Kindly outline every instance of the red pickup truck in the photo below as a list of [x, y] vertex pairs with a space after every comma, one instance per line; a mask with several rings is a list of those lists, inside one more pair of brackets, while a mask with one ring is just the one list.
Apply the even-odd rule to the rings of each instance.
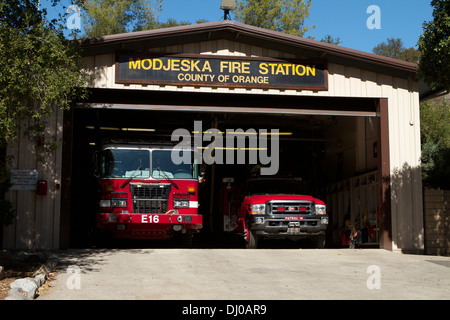
[[324, 202], [309, 195], [304, 195], [304, 188], [302, 182], [296, 179], [278, 178], [257, 178], [248, 180], [244, 187], [244, 199], [241, 205], [239, 220], [246, 242], [246, 248], [257, 248], [259, 240], [263, 238], [280, 239], [289, 239], [296, 240], [304, 238], [309, 238], [313, 239], [317, 248], [323, 248], [325, 245], [325, 233], [328, 225], [329, 217], [326, 212], [326, 206]]

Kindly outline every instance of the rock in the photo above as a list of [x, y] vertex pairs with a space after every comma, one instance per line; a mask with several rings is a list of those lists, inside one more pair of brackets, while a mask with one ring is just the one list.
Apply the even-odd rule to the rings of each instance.
[[10, 290], [7, 297], [6, 296], [5, 300], [31, 300], [24, 296], [22, 288], [18, 287], [15, 287], [11, 289]]
[[23, 291], [21, 287], [13, 287], [15, 288], [11, 288], [8, 294], [10, 295], [17, 294], [21, 294]]
[[29, 300], [29, 299], [21, 294], [16, 294], [12, 295], [8, 295], [4, 300]]
[[37, 286], [38, 287], [42, 286], [45, 282], [47, 277], [45, 274], [40, 274], [36, 276], [35, 275], [34, 280]]
[[16, 288], [21, 288], [23, 292], [27, 293], [26, 294], [26, 297], [30, 299], [34, 299], [36, 296], [38, 287], [34, 280], [29, 278], [25, 278], [27, 279], [20, 279], [16, 280], [10, 284], [11, 289]]

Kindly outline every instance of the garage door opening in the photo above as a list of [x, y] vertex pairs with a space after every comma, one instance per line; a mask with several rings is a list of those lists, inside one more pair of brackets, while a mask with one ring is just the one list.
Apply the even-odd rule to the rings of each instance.
[[[94, 233], [96, 212], [98, 208], [98, 188], [97, 179], [93, 174], [93, 154], [104, 141], [117, 141], [135, 144], [169, 142], [173, 131], [180, 128], [195, 133], [195, 121], [200, 121], [204, 130], [215, 128], [221, 132], [241, 130], [245, 132], [278, 129], [279, 151], [278, 176], [288, 176], [301, 180], [309, 194], [325, 201], [330, 217], [327, 239], [328, 246], [345, 246], [352, 231], [356, 226], [360, 243], [378, 245], [378, 222], [376, 217], [378, 210], [378, 143], [379, 117], [329, 115], [252, 113], [244, 112], [213, 112], [134, 110], [99, 108], [78, 108], [73, 111], [73, 136], [70, 213], [70, 246], [84, 246]], [[218, 164], [206, 165], [205, 182], [200, 186], [199, 210], [203, 217], [203, 228], [201, 232], [216, 235], [227, 233], [231, 230], [228, 224], [231, 210], [238, 210], [242, 200], [241, 188], [245, 180], [259, 173], [261, 166], [257, 164]], [[203, 149], [212, 142], [203, 141]], [[244, 158], [249, 159], [250, 148]]]

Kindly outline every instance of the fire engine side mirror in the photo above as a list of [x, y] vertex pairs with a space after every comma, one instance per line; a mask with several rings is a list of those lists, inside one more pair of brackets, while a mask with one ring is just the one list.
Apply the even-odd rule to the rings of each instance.
[[206, 170], [204, 166], [200, 166], [199, 170], [199, 174], [198, 179], [199, 183], [205, 182], [204, 181], [204, 177], [206, 173]]
[[99, 152], [97, 151], [95, 151], [93, 155], [92, 161], [93, 169], [93, 175], [97, 178], [101, 177], [100, 176], [99, 165]]

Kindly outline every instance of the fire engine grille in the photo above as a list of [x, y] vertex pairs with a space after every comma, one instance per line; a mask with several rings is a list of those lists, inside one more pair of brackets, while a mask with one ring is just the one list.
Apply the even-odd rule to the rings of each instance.
[[305, 215], [314, 213], [314, 202], [310, 201], [279, 201], [281, 202], [275, 201], [277, 202], [269, 202], [267, 210], [269, 214], [303, 214]]
[[171, 190], [171, 184], [131, 184], [130, 189], [132, 197], [133, 205], [133, 213], [138, 214], [159, 214], [167, 212], [168, 208], [169, 195]]

